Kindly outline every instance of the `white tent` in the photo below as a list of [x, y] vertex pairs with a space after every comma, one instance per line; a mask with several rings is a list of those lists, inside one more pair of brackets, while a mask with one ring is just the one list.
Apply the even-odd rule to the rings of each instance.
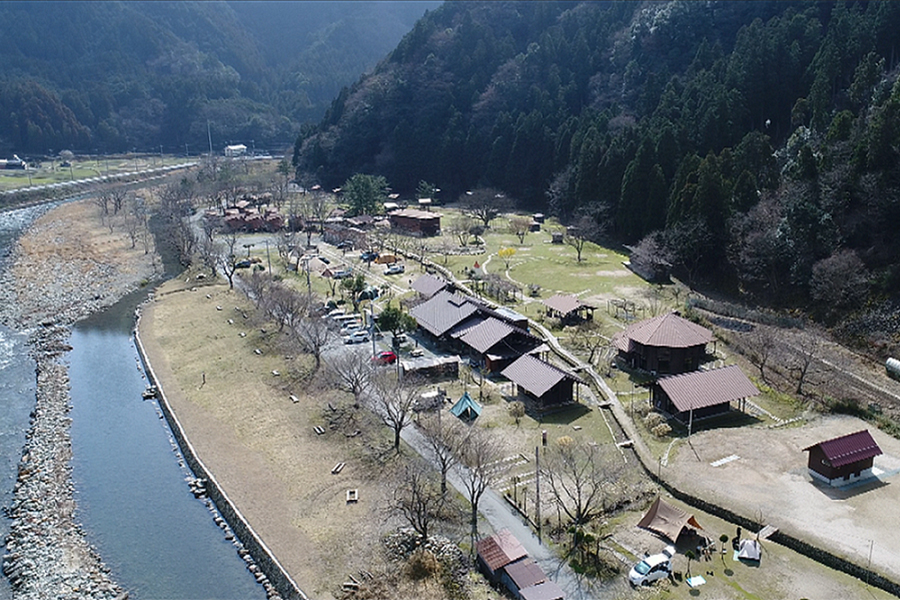
[[759, 542], [754, 539], [743, 539], [740, 544], [740, 548], [738, 554], [738, 559], [745, 559], [755, 561], [760, 561], [761, 554]]

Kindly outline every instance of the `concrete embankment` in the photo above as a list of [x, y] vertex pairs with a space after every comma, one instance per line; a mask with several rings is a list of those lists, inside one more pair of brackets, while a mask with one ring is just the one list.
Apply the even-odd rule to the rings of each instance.
[[240, 555], [245, 561], [259, 583], [263, 585], [270, 600], [277, 600], [284, 598], [291, 600], [307, 600], [306, 596], [243, 516], [196, 453], [181, 424], [166, 398], [164, 383], [156, 376], [140, 338], [139, 326], [141, 317], [138, 315], [135, 331], [135, 342], [142, 359], [151, 384], [155, 386], [159, 404], [188, 465], [202, 484], [210, 510], [218, 509], [224, 519], [217, 517], [217, 524], [225, 530], [227, 537], [236, 536], [235, 544]]

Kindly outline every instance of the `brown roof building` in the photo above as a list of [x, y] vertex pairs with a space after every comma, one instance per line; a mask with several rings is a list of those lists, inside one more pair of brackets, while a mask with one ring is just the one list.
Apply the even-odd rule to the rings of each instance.
[[518, 391], [538, 401], [542, 407], [551, 404], [562, 404], [575, 400], [575, 385], [584, 382], [576, 375], [530, 355], [526, 354], [518, 358], [502, 371], [502, 375], [511, 380], [516, 386]]
[[661, 378], [651, 388], [651, 401], [657, 409], [671, 414], [684, 423], [690, 419], [698, 419], [728, 412], [732, 402], [739, 402], [759, 394], [758, 390], [736, 365], [705, 371], [698, 371]]
[[411, 235], [424, 236], [436, 236], [440, 234], [441, 228], [440, 220], [442, 215], [438, 213], [433, 212], [407, 208], [390, 212], [388, 216], [392, 229], [401, 230]]
[[507, 366], [518, 357], [531, 351], [541, 345], [542, 341], [524, 330], [492, 317], [488, 317], [470, 327], [461, 328], [460, 333], [457, 338], [466, 351], [477, 356], [479, 361], [490, 372], [499, 371]]
[[502, 529], [490, 536], [476, 542], [477, 559], [480, 565], [486, 572], [492, 581], [496, 581], [499, 576], [499, 571], [506, 566], [527, 556], [527, 552], [514, 535], [506, 529]]
[[436, 294], [449, 286], [449, 282], [430, 274], [423, 274], [410, 284], [412, 289], [425, 298], [430, 298]]
[[580, 301], [575, 296], [569, 295], [557, 294], [542, 301], [547, 308], [547, 315], [551, 317], [558, 316], [563, 322], [567, 322], [579, 319], [592, 318], [595, 307]]
[[541, 567], [531, 558], [526, 558], [508, 565], [504, 568], [500, 576], [500, 580], [515, 598], [520, 598], [519, 591], [525, 588], [540, 584], [547, 581], [546, 575]]
[[808, 467], [810, 475], [833, 486], [841, 486], [872, 476], [872, 469], [875, 457], [882, 454], [881, 449], [866, 429], [851, 434], [817, 443], [804, 449], [809, 452]]
[[433, 335], [439, 338], [478, 312], [478, 307], [462, 296], [446, 291], [440, 291], [428, 300], [412, 308], [408, 313], [415, 318], [419, 326]]
[[673, 312], [633, 324], [613, 337], [613, 343], [618, 350], [620, 359], [625, 361], [632, 367], [665, 374], [681, 373], [696, 370], [706, 355], [706, 345], [715, 339], [711, 331], [685, 319]]

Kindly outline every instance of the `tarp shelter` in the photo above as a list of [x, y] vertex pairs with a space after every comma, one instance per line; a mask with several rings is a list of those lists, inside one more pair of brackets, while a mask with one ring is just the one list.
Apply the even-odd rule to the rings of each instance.
[[667, 503], [658, 497], [638, 524], [639, 527], [651, 530], [675, 542], [685, 526], [690, 526], [696, 529], [703, 529], [693, 516], [681, 509]]
[[737, 558], [755, 561], [759, 561], [761, 556], [759, 541], [753, 539], [745, 539], [740, 542], [740, 547]]
[[451, 413], [458, 418], [465, 420], [473, 420], [479, 416], [483, 408], [465, 392], [462, 397], [458, 400], [450, 410]]

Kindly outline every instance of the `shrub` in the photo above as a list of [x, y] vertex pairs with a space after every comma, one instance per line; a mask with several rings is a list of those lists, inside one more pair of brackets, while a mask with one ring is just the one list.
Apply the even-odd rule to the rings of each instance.
[[652, 431], [656, 427], [662, 423], [663, 423], [663, 416], [656, 412], [651, 412], [644, 417], [644, 422], [647, 428]]
[[665, 437], [670, 434], [672, 429], [667, 423], [664, 422], [657, 425], [651, 429], [652, 433], [656, 436], [660, 438]]

